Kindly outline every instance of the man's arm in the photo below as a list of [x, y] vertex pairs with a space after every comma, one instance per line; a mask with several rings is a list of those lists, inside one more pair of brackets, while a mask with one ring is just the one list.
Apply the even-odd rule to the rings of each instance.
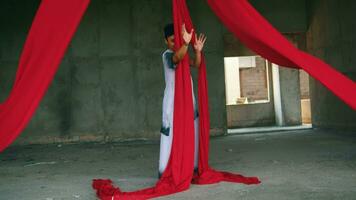
[[193, 61], [193, 58], [190, 62], [190, 65], [193, 67], [199, 68], [201, 63], [201, 51], [195, 51], [195, 57]]
[[180, 49], [175, 52], [173, 58], [173, 63], [176, 64], [180, 62], [184, 57], [186, 54], [188, 50], [189, 44], [192, 38], [192, 35], [194, 31], [194, 29], [193, 28], [189, 34], [186, 29], [185, 24], [183, 24], [182, 29], [182, 35], [184, 43], [180, 48]]
[[175, 52], [173, 58], [173, 63], [176, 64], [178, 63], [183, 59], [186, 54], [188, 50], [189, 45], [187, 44], [183, 44], [178, 51]]

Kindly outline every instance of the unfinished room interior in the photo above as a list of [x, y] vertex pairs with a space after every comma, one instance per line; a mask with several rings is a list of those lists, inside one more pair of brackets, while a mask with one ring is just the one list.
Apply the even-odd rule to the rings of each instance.
[[[346, 0], [213, 0], [0, 0], [0, 100], [0, 200], [36, 200], [153, 199], [245, 200], [351, 200], [356, 198], [356, 1]], [[175, 90], [172, 132], [174, 136], [168, 164], [163, 174], [159, 173], [160, 149], [162, 142], [162, 122], [163, 104], [167, 80], [164, 62], [168, 39], [164, 33], [165, 25], [174, 23], [175, 47], [188, 48], [187, 53], [181, 62], [175, 62]], [[196, 34], [203, 33], [207, 37], [202, 53], [202, 63], [195, 67], [189, 67], [188, 56], [197, 58]], [[194, 134], [194, 120], [199, 122], [199, 149]], [[183, 31], [192, 34], [191, 45], [186, 43]], [[198, 164], [194, 165], [194, 151], [198, 156]], [[199, 112], [196, 120], [193, 106]], [[285, 67], [280, 63], [293, 64]], [[190, 24], [189, 14], [194, 27]]]

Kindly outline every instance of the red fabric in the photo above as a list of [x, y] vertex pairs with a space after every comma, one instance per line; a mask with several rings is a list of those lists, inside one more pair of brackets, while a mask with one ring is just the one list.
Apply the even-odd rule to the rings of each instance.
[[[28, 122], [33, 114], [53, 78], [58, 66], [88, 4], [90, 0], [63, 0], [59, 1], [43, 0], [37, 13], [22, 53], [14, 86], [9, 96], [4, 103], [0, 104], [0, 151], [6, 148], [19, 134]], [[93, 186], [101, 199], [136, 199], [147, 199], [187, 190], [191, 182], [197, 184], [209, 184], [221, 181], [238, 182], [248, 184], [256, 184], [260, 181], [255, 177], [245, 177], [241, 175], [224, 172], [219, 172], [210, 168], [208, 163], [209, 143], [209, 125], [208, 100], [205, 62], [204, 58], [199, 71], [199, 92], [200, 130], [199, 165], [199, 173], [193, 177], [194, 141], [193, 107], [188, 54], [179, 65], [176, 74], [174, 125], [174, 135], [171, 156], [168, 166], [162, 177], [154, 187], [132, 192], [122, 192], [119, 188], [115, 188], [110, 180], [93, 180]], [[208, 0], [212, 8], [227, 26], [233, 32], [249, 47], [268, 59], [280, 65], [289, 67], [300, 66], [325, 85], [348, 104], [355, 109], [355, 83], [333, 69], [328, 65], [317, 59], [296, 49], [275, 30], [244, 0], [239, 1], [231, 0], [220, 1]], [[178, 48], [182, 43], [180, 34], [182, 22], [186, 24], [189, 30], [192, 26], [185, 0], [173, 0], [173, 7], [176, 42]]]
[[[29, 121], [54, 76], [58, 66], [88, 4], [90, 0], [63, 0], [59, 1], [43, 0], [37, 13], [24, 48], [13, 88], [9, 97], [0, 107], [0, 150], [2, 150], [14, 140]], [[179, 192], [188, 189], [191, 183], [200, 184], [209, 184], [224, 181], [252, 184], [257, 184], [261, 182], [255, 177], [245, 177], [241, 175], [217, 171], [210, 168], [208, 163], [209, 143], [209, 126], [208, 99], [205, 62], [204, 58], [199, 71], [199, 91], [200, 131], [199, 164], [199, 173], [193, 177], [194, 145], [193, 104], [192, 100], [189, 63], [188, 54], [179, 65], [176, 74], [174, 125], [174, 135], [171, 156], [167, 168], [162, 177], [154, 187], [132, 192], [122, 192], [119, 188], [115, 188], [110, 180], [93, 180], [93, 186], [101, 199], [136, 199], [147, 199]], [[229, 29], [249, 47], [266, 58], [280, 65], [292, 67], [299, 66], [321, 82], [338, 96], [355, 109], [355, 83], [336, 71], [328, 65], [317, 59], [296, 49], [263, 19], [249, 4], [246, 0], [227, 0], [223, 1], [208, 0], [209, 4]], [[182, 25], [184, 22], [189, 30], [193, 27], [191, 22], [185, 0], [173, 0], [173, 7], [176, 43], [177, 47], [182, 45], [180, 34]]]
[[60, 0], [56, 1], [50, 0], [42, 0], [33, 22], [25, 44], [21, 55], [15, 81], [11, 92], [7, 99], [0, 105], [0, 152], [2, 151], [14, 141], [24, 128], [31, 118], [54, 76], [67, 47], [87, 7], [89, 0]]
[[281, 66], [297, 68], [303, 69], [313, 77], [320, 82], [336, 95], [352, 108], [356, 111], [356, 83], [334, 69], [329, 65], [318, 59], [308, 54], [297, 49], [275, 29], [251, 6], [247, 0], [207, 0], [211, 8], [227, 28], [248, 47], [265, 58]]
[[[242, 175], [216, 171], [210, 168], [208, 164], [209, 144], [209, 131], [210, 127], [206, 73], [205, 59], [203, 58], [199, 71], [198, 90], [200, 119], [199, 162], [199, 173], [193, 177], [194, 161], [194, 117], [193, 113], [192, 88], [190, 77], [189, 57], [187, 54], [178, 65], [175, 76], [175, 92], [173, 141], [170, 159], [167, 167], [161, 178], [154, 187], [132, 192], [123, 192], [118, 188], [114, 187], [111, 180], [105, 180], [97, 179], [93, 181], [93, 188], [97, 190], [98, 197], [103, 200], [120, 199], [148, 199], [187, 190], [191, 183], [198, 184], [210, 184], [225, 181], [248, 184], [257, 184], [261, 182], [255, 177], [244, 177]], [[188, 30], [193, 27], [186, 4], [185, 0], [173, 0], [173, 14], [175, 30], [175, 42], [176, 48], [179, 48], [183, 43], [180, 33], [182, 24], [185, 23]]]

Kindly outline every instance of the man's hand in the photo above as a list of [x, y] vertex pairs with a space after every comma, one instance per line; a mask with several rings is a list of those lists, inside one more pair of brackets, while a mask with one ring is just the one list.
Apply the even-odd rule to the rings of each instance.
[[201, 52], [204, 46], [205, 42], [207, 38], [204, 34], [200, 34], [198, 38], [196, 33], [195, 35], [195, 39], [194, 50], [197, 52]]
[[194, 31], [194, 30], [193, 28], [189, 34], [186, 29], [185, 24], [183, 24], [182, 27], [182, 34], [183, 40], [185, 44], [185, 45], [189, 45], [190, 42], [192, 38], [192, 35]]

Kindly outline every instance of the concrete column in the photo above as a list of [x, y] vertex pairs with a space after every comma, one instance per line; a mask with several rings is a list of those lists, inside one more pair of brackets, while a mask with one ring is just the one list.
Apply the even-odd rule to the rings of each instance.
[[275, 113], [276, 125], [279, 126], [283, 126], [284, 124], [283, 113], [282, 109], [281, 94], [280, 86], [279, 71], [279, 66], [275, 64], [272, 63], [272, 69], [273, 89], [274, 105]]

